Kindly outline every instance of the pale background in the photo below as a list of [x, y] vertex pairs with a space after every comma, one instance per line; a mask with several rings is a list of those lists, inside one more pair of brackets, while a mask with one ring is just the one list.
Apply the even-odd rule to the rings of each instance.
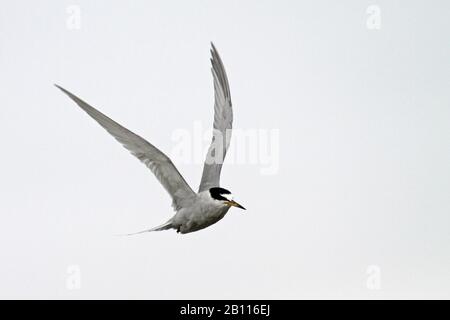
[[[44, 1], [0, 1], [0, 132], [2, 144], [0, 175], [0, 298], [150, 298], [154, 299], [203, 298], [450, 298], [450, 41], [449, 1], [294, 1]], [[207, 127], [212, 122], [213, 96], [209, 59], [209, 41], [214, 41], [222, 56], [230, 79], [236, 129], [280, 129], [279, 171], [274, 175], [262, 175], [258, 164], [224, 166], [222, 182], [249, 210], [232, 210], [220, 223], [197, 233], [182, 236], [170, 231], [123, 238], [114, 234], [135, 231], [160, 224], [171, 216], [170, 199], [151, 173], [55, 87], [54, 82], [66, 87], [121, 123], [140, 134], [165, 151], [173, 149], [172, 132], [181, 128], [190, 129], [195, 120]], [[195, 190], [200, 180], [201, 165], [181, 163], [178, 168]], [[67, 28], [67, 6], [76, 4], [81, 10], [81, 29]], [[381, 10], [381, 29], [370, 29], [366, 26], [368, 6], [377, 5]]]

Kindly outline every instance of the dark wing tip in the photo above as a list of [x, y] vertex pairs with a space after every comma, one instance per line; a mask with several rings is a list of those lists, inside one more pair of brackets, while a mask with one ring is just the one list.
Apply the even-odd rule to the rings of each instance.
[[211, 51], [211, 56], [214, 58], [218, 56], [219, 56], [218, 51], [216, 47], [212, 41], [210, 42], [211, 46], [210, 53]]
[[54, 84], [54, 85], [75, 102], [80, 107], [84, 110], [89, 113], [88, 110], [88, 109], [92, 109], [98, 112], [98, 111], [90, 106], [85, 102], [72, 93], [60, 86], [56, 84]]
[[63, 91], [65, 90], [60, 86], [58, 84], [54, 83], [54, 86]]
[[221, 62], [219, 63], [222, 63], [220, 56], [217, 49], [213, 43], [211, 41], [211, 50], [210, 48], [211, 55], [213, 60], [217, 60]]
[[224, 93], [226, 99], [230, 100], [230, 91], [227, 77], [224, 65], [220, 56], [217, 49], [213, 43], [212, 41], [211, 43], [211, 61], [214, 77], [216, 77]]
[[73, 97], [73, 94], [72, 94], [68, 91], [62, 87], [57, 84], [54, 84], [55, 87], [59, 89], [64, 93], [70, 97]]

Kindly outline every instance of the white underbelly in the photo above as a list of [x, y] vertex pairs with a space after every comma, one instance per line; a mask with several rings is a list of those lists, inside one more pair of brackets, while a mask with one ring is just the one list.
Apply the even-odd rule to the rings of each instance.
[[227, 207], [209, 208], [201, 208], [200, 210], [196, 210], [196, 212], [187, 212], [183, 214], [183, 218], [179, 221], [181, 233], [187, 233], [199, 230], [207, 227], [217, 222], [223, 218], [229, 209], [228, 205]]

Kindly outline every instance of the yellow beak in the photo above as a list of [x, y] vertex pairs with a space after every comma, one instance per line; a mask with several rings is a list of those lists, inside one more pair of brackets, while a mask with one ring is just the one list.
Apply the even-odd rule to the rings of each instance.
[[246, 210], [243, 206], [233, 200], [229, 201], [224, 202], [227, 204], [227, 205], [236, 207], [241, 209]]

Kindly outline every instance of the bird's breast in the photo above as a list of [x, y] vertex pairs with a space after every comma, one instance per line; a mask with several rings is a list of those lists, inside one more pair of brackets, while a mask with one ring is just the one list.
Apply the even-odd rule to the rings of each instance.
[[226, 206], [221, 206], [214, 203], [209, 203], [200, 201], [196, 203], [196, 204], [189, 208], [185, 208], [184, 212], [180, 212], [179, 219], [180, 217], [181, 232], [186, 233], [196, 231], [207, 227], [217, 222], [224, 217], [230, 207]]

